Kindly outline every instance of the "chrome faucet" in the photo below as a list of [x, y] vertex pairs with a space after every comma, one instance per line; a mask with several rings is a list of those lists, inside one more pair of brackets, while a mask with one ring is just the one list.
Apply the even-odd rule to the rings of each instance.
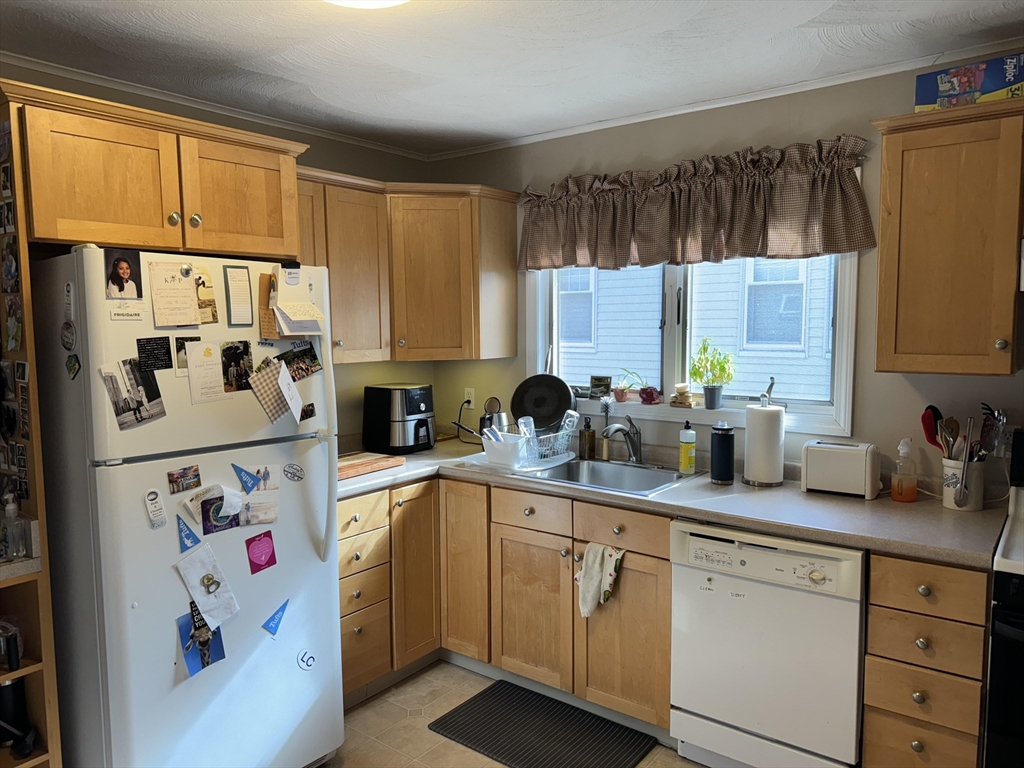
[[609, 438], [616, 434], [622, 434], [625, 441], [629, 457], [630, 463], [642, 463], [642, 438], [641, 431], [634, 423], [630, 416], [626, 414], [625, 418], [628, 423], [629, 427], [618, 423], [607, 426], [602, 432], [602, 437]]

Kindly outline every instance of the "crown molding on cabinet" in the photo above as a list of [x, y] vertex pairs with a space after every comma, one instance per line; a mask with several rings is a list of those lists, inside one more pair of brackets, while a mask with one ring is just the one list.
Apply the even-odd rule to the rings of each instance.
[[1024, 99], [1016, 98], [1001, 101], [981, 103], [967, 106], [940, 109], [924, 112], [912, 113], [872, 120], [871, 124], [883, 135], [909, 130], [918, 130], [922, 128], [953, 125], [987, 119], [996, 119], [1016, 115], [1024, 115]]
[[461, 184], [398, 182], [384, 182], [300, 165], [297, 169], [297, 176], [301, 180], [323, 183], [346, 188], [392, 195], [441, 196], [460, 196], [464, 195], [488, 198], [518, 204], [520, 193], [477, 184]]

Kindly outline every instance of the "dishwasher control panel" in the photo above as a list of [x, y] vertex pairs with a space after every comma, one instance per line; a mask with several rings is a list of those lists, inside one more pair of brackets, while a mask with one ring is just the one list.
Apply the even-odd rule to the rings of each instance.
[[671, 548], [673, 562], [697, 567], [708, 571], [732, 574], [736, 576], [786, 585], [831, 595], [859, 597], [861, 590], [861, 572], [862, 552], [729, 531], [735, 538], [729, 539], [704, 525], [695, 530], [681, 530], [676, 527], [693, 528], [694, 524], [678, 523], [673, 526]]

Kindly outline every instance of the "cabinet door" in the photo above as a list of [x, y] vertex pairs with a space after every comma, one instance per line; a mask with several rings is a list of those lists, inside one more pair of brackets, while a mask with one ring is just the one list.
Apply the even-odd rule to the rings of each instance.
[[1024, 342], [1014, 336], [1017, 291], [1021, 205], [1021, 150], [1023, 117], [1017, 116], [889, 134], [883, 138], [881, 185], [876, 370], [884, 371], [987, 374], [1008, 374], [1014, 371], [1014, 344]]
[[389, 261], [386, 195], [369, 192], [326, 186], [326, 250], [330, 281], [332, 336], [335, 340], [334, 363], [381, 361], [390, 359], [391, 349], [390, 332]]
[[391, 490], [392, 574], [392, 590], [394, 666], [397, 670], [440, 647], [440, 537], [437, 480]]
[[297, 185], [299, 239], [298, 260], [305, 266], [327, 266], [324, 184], [303, 180], [298, 180]]
[[485, 662], [489, 662], [490, 644], [489, 545], [488, 490], [486, 486], [442, 479], [440, 483], [441, 545], [441, 640], [442, 647]]
[[471, 359], [474, 355], [474, 285], [471, 202], [469, 197], [434, 197], [392, 196], [390, 200], [393, 253], [393, 325], [395, 341], [394, 360], [436, 360]]
[[[575, 628], [575, 694], [588, 701], [663, 727], [669, 728], [670, 702], [671, 593], [671, 562], [630, 551], [623, 556], [610, 600], [599, 607], [590, 618], [584, 619], [578, 610], [578, 588], [574, 590], [573, 612]], [[585, 543], [575, 541], [575, 555], [582, 557], [586, 547]]]
[[149, 248], [182, 248], [182, 231], [177, 148], [175, 134], [93, 118], [25, 106], [28, 176], [31, 195], [30, 222], [33, 238]]
[[298, 213], [296, 164], [293, 156], [184, 136], [179, 136], [179, 145], [185, 240], [187, 250], [239, 254], [298, 256]]
[[573, 691], [573, 607], [572, 540], [566, 537], [491, 523], [492, 650], [491, 663], [503, 669], [569, 692]]

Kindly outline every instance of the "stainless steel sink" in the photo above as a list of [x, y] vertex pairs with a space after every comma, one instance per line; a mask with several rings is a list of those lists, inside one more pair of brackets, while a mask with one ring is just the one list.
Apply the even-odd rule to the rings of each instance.
[[668, 488], [696, 477], [698, 475], [684, 475], [671, 470], [644, 465], [615, 462], [581, 460], [577, 459], [547, 470], [515, 473], [520, 475], [540, 479], [611, 490], [648, 497]]

